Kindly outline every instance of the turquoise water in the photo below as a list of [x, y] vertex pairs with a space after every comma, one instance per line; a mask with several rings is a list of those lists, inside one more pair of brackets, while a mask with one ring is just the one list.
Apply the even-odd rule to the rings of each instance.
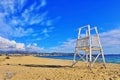
[[[120, 54], [113, 54], [115, 55], [112, 54], [110, 55], [105, 55], [105, 59], [107, 63], [115, 63], [120, 64]], [[40, 58], [49, 58], [58, 59], [69, 60], [73, 60], [73, 56], [43, 56]], [[96, 62], [101, 62], [103, 60], [100, 59]], [[77, 59], [79, 59], [78, 55], [76, 58]], [[101, 56], [100, 57], [101, 59]]]

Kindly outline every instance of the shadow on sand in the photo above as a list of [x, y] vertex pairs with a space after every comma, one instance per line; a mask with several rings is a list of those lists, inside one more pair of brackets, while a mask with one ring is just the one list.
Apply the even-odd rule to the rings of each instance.
[[[38, 67], [51, 68], [61, 68], [70, 67], [72, 66], [67, 66], [55, 65], [43, 65], [31, 64], [23, 64], [20, 66], [32, 67]], [[19, 63], [19, 65], [20, 65], [20, 64]]]

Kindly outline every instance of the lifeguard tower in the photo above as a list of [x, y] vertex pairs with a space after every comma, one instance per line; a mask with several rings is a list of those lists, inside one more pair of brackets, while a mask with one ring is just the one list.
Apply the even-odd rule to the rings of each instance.
[[100, 42], [100, 39], [98, 34], [97, 27], [90, 28], [90, 25], [85, 26], [81, 27], [80, 27], [78, 31], [78, 37], [76, 43], [74, 55], [74, 58], [72, 66], [73, 66], [80, 60], [76, 60], [77, 54], [80, 58], [81, 59], [87, 63], [87, 66], [91, 68], [96, 61], [97, 61], [100, 56], [101, 56], [102, 61], [105, 68], [105, 60], [103, 51], [102, 46]]

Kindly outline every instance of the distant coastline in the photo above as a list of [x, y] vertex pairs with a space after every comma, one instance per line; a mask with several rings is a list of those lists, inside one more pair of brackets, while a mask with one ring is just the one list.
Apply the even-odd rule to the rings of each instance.
[[[0, 51], [0, 55], [13, 56], [25, 56], [29, 55], [38, 56], [73, 56], [75, 54], [73, 53], [67, 53], [55, 52], [49, 53], [37, 52], [23, 51]], [[103, 54], [106, 56], [110, 56], [115, 55], [120, 56], [120, 54]], [[95, 53], [94, 55], [96, 55]]]

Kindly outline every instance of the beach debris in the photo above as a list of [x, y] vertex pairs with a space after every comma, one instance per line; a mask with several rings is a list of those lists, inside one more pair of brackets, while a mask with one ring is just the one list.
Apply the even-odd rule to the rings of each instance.
[[10, 57], [8, 56], [4, 59], [10, 59]]
[[47, 78], [44, 80], [52, 80], [48, 78]]
[[[102, 46], [100, 42], [99, 33], [98, 35], [97, 27], [90, 28], [90, 25], [88, 25], [86, 26], [80, 27], [78, 30], [78, 37], [76, 43], [74, 55], [74, 58], [72, 66], [73, 66], [80, 60], [82, 60], [86, 62], [88, 67], [89, 67], [91, 68], [96, 61], [97, 61], [100, 56], [101, 55], [104, 67], [106, 67], [105, 64], [105, 60], [103, 51]], [[76, 57], [77, 55], [81, 58], [78, 60], [76, 60]]]
[[6, 65], [10, 65], [8, 62]]

